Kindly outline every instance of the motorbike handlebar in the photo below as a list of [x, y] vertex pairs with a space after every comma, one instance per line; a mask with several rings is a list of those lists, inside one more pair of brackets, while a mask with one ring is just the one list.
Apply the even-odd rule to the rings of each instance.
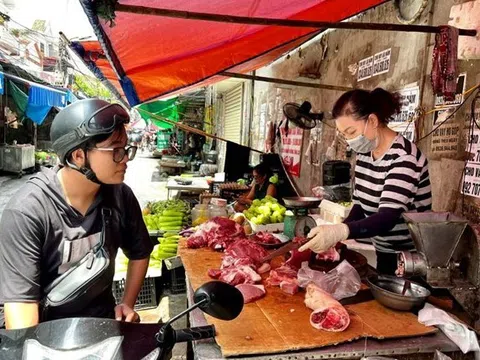
[[189, 328], [179, 330], [175, 330], [175, 339], [176, 343], [183, 342], [199, 340], [203, 339], [214, 338], [216, 333], [214, 325], [210, 325], [206, 326]]

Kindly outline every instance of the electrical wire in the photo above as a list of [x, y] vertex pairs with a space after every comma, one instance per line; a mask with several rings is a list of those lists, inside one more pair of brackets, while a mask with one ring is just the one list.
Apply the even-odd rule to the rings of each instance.
[[[464, 100], [461, 104], [459, 104], [453, 112], [445, 119], [428, 133], [416, 141], [416, 143], [418, 143], [423, 140], [427, 138], [431, 135], [449, 120], [455, 115], [458, 111], [467, 101], [474, 93], [472, 90]], [[477, 85], [473, 90], [478, 87], [480, 86], [480, 85]], [[435, 111], [442, 110], [443, 109], [439, 109]]]

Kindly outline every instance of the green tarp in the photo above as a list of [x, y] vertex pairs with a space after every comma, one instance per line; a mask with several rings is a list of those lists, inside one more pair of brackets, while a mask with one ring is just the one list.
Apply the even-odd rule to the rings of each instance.
[[[162, 117], [175, 122], [179, 121], [180, 115], [182, 111], [181, 105], [177, 105], [177, 98], [173, 98], [168, 100], [152, 102], [139, 105], [138, 108], [144, 110], [148, 112]], [[151, 117], [147, 114], [145, 112], [139, 111], [139, 113], [144, 120], [146, 121], [147, 125], [152, 122], [158, 127], [162, 129], [169, 129], [173, 127], [173, 125], [167, 123]]]
[[11, 81], [7, 81], [9, 94], [13, 99], [16, 106], [16, 110], [18, 117], [18, 119], [23, 119], [25, 116], [26, 111], [28, 103], [28, 96], [17, 86]]

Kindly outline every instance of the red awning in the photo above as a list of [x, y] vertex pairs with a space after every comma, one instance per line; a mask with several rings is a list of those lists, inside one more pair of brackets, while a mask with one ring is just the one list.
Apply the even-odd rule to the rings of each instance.
[[[135, 105], [142, 102], [179, 91], [184, 91], [192, 86], [204, 85], [222, 79], [214, 76], [223, 71], [248, 72], [263, 66], [304, 42], [318, 33], [318, 29], [235, 24], [144, 15], [116, 12], [115, 26], [111, 27], [105, 20], [98, 17], [95, 13], [92, 0], [80, 0], [102, 46], [116, 71], [112, 70], [104, 59], [96, 60], [97, 67], [104, 69], [104, 75], [122, 89], [131, 105]], [[208, 0], [182, 0], [172, 1], [150, 0], [120, 0], [120, 4], [143, 6], [197, 12], [254, 17], [324, 21], [340, 21], [379, 4], [385, 0]], [[119, 82], [115, 72], [121, 77]]]

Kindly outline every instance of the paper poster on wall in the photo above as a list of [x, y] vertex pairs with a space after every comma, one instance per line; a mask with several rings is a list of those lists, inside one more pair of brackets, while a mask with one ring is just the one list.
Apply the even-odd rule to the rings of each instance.
[[[446, 122], [432, 133], [432, 139], [431, 148], [432, 154], [444, 156], [455, 156], [458, 152], [458, 143], [459, 139], [460, 125], [454, 122], [453, 123], [454, 119], [450, 119], [451, 122]], [[447, 110], [434, 112], [433, 119], [433, 126], [437, 126], [444, 121], [451, 113]]]
[[388, 72], [390, 68], [391, 54], [391, 48], [378, 53], [374, 55], [373, 64], [373, 71], [372, 76], [380, 75], [381, 74], [386, 73]]
[[463, 194], [475, 197], [480, 198], [480, 130], [476, 128], [473, 133], [469, 136], [466, 145], [466, 149], [468, 156], [468, 160], [465, 168], [463, 184], [462, 189]]
[[284, 127], [280, 128], [281, 134], [281, 149], [280, 154], [283, 163], [287, 172], [291, 175], [296, 177], [300, 177], [301, 162], [301, 158], [303, 139], [303, 130], [299, 128], [289, 128], [288, 135]]
[[[473, 130], [468, 127], [466, 128], [467, 134], [467, 138], [465, 150], [466, 150], [468, 160], [465, 167], [462, 190], [463, 194], [475, 197], [480, 199], [480, 129], [472, 124], [470, 122], [469, 125], [473, 125]], [[480, 118], [480, 107], [479, 103], [474, 111], [474, 121], [478, 122]]]
[[445, 101], [444, 97], [442, 96], [435, 96], [435, 107], [454, 107], [459, 105], [463, 102], [464, 98], [463, 93], [465, 92], [466, 80], [466, 73], [463, 73], [458, 76], [457, 81], [455, 95], [455, 99], [451, 101]]
[[360, 60], [358, 66], [357, 81], [359, 82], [367, 79], [372, 77], [373, 69], [373, 56], [370, 56], [370, 57]]
[[420, 91], [418, 86], [412, 86], [398, 91], [397, 92], [399, 95], [400, 106], [400, 110], [398, 114], [393, 117], [388, 126], [395, 131], [401, 134], [410, 141], [414, 141], [415, 133], [415, 123], [411, 120], [414, 120], [416, 110], [419, 106], [419, 101]]

